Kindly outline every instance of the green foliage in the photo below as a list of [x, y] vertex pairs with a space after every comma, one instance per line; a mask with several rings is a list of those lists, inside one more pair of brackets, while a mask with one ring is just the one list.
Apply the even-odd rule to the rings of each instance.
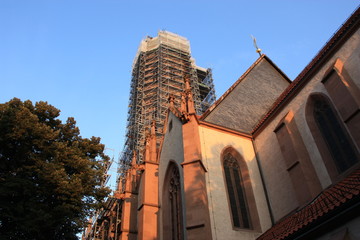
[[104, 155], [104, 145], [100, 143], [100, 138], [93, 137], [89, 139], [80, 137], [80, 132], [73, 118], [68, 118], [67, 123], [62, 123], [58, 118], [60, 111], [45, 102], [37, 102], [34, 106], [30, 100], [23, 102], [15, 98], [4, 104], [0, 104], [0, 239], [77, 239], [76, 235], [86, 223], [86, 218], [92, 210], [100, 207], [99, 203], [109, 194], [109, 190], [101, 186], [102, 177], [104, 172], [104, 164], [109, 161], [108, 156]]

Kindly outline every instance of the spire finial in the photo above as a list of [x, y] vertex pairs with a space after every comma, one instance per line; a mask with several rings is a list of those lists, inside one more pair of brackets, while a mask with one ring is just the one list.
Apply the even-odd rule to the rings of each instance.
[[174, 108], [174, 106], [175, 96], [173, 94], [169, 94], [169, 106], [170, 108]]
[[136, 165], [137, 161], [137, 154], [135, 150], [133, 150], [133, 154], [132, 161], [131, 165], [134, 167]]
[[152, 136], [155, 136], [156, 132], [155, 127], [156, 129], [156, 122], [157, 121], [153, 120], [151, 122], [151, 131], [150, 132]]
[[190, 80], [189, 77], [184, 77], [185, 86], [185, 90], [191, 90], [190, 84]]

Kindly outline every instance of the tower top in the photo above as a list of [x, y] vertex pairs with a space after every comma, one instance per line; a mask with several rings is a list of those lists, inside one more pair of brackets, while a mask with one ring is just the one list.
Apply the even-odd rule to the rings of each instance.
[[167, 31], [161, 30], [158, 32], [158, 36], [155, 37], [147, 36], [141, 42], [133, 62], [133, 66], [134, 66], [141, 52], [147, 52], [157, 48], [162, 44], [166, 45], [170, 47], [190, 54], [191, 53], [189, 40], [177, 34]]

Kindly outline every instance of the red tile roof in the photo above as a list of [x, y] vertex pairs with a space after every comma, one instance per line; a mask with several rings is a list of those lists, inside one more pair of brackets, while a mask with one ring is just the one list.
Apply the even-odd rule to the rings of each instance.
[[256, 240], [270, 240], [293, 239], [295, 234], [296, 235], [303, 233], [311, 227], [316, 226], [332, 217], [338, 210], [345, 211], [343, 210], [349, 208], [355, 204], [359, 204], [360, 198], [360, 169], [357, 169], [350, 175], [336, 184], [329, 187], [319, 194], [314, 200], [304, 207], [293, 214], [287, 217], [275, 225], [259, 237]]
[[284, 105], [283, 103], [290, 99], [299, 91], [317, 70], [319, 65], [329, 57], [330, 57], [334, 50], [336, 50], [336, 47], [348, 38], [356, 28], [355, 27], [359, 24], [360, 14], [360, 8], [359, 6], [349, 18], [331, 38], [313, 59], [303, 70], [296, 78], [289, 87], [285, 90], [275, 102], [272, 107], [269, 111], [253, 130], [251, 134], [255, 134], [270, 117], [274, 115], [274, 113]]

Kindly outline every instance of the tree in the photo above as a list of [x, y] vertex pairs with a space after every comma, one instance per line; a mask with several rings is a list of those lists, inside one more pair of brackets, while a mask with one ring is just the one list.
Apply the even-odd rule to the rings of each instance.
[[90, 139], [82, 138], [79, 130], [74, 119], [70, 118], [63, 124], [58, 118], [60, 111], [46, 102], [39, 101], [34, 105], [28, 100], [24, 102], [15, 98], [10, 101], [0, 105], [0, 233], [1, 239], [77, 239], [76, 234], [86, 225], [86, 219], [92, 210], [100, 208], [100, 203], [109, 193], [109, 189], [102, 186], [102, 182], [105, 164], [109, 163], [109, 157], [104, 154], [104, 145], [100, 143], [100, 138], [94, 137]]

